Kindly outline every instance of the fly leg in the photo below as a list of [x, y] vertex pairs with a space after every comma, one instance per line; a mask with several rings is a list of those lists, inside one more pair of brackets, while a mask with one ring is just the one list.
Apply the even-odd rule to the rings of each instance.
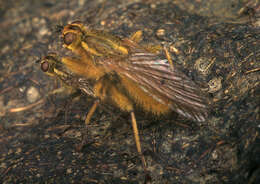
[[[134, 42], [137, 43], [141, 42], [143, 38], [142, 37], [142, 31], [140, 30], [131, 35], [129, 39]], [[156, 55], [156, 53], [161, 51], [162, 49], [161, 45], [145, 45], [144, 47], [150, 52], [155, 53]], [[163, 49], [166, 57], [169, 63], [172, 70], [174, 69], [173, 62], [171, 58], [171, 56], [167, 48], [164, 45]]]
[[90, 120], [94, 113], [96, 109], [100, 102], [99, 98], [98, 100], [97, 98], [94, 102], [94, 103], [91, 107], [86, 116], [85, 123], [84, 128], [83, 126], [82, 134], [81, 143], [76, 147], [77, 151], [81, 151], [84, 146], [88, 144], [94, 143], [92, 142], [90, 143], [88, 140], [89, 131], [88, 126], [90, 122]]
[[110, 90], [111, 96], [110, 94], [111, 100], [115, 103], [123, 110], [130, 112], [131, 116], [131, 120], [132, 124], [133, 132], [135, 140], [136, 147], [140, 158], [141, 159], [143, 168], [146, 175], [146, 179], [150, 177], [147, 170], [147, 165], [142, 151], [140, 137], [139, 138], [139, 133], [135, 116], [132, 102], [129, 98], [118, 90], [121, 88], [111, 87]]
[[133, 131], [136, 145], [139, 156], [141, 158], [142, 164], [144, 171], [145, 175], [145, 179], [144, 183], [150, 183], [151, 181], [151, 177], [148, 172], [147, 170], [147, 166], [144, 155], [143, 154], [141, 147], [141, 143], [139, 135], [139, 130], [138, 132], [137, 124], [134, 112], [133, 111], [129, 114], [131, 114], [131, 119]]
[[[141, 30], [140, 30], [136, 32], [131, 35], [128, 39], [134, 42], [139, 44], [143, 39], [143, 34]], [[162, 49], [161, 45], [151, 45], [147, 44], [149, 45], [141, 45], [143, 46], [150, 52], [155, 54], [161, 51]]]
[[165, 54], [165, 55], [170, 65], [171, 70], [173, 71], [174, 69], [173, 62], [171, 58], [171, 56], [167, 48], [166, 47], [166, 46], [163, 47]]
[[97, 98], [91, 108], [87, 114], [85, 121], [85, 122], [86, 127], [90, 122], [90, 120], [96, 109], [100, 102], [99, 98], [98, 100]]
[[106, 97], [109, 90], [108, 89], [110, 85], [110, 81], [106, 77], [102, 77], [104, 78], [99, 79], [96, 83], [93, 88], [94, 96], [94, 97], [98, 98], [94, 101], [94, 103], [88, 112], [86, 116], [85, 123], [85, 124], [82, 131], [82, 139], [81, 143], [77, 146], [77, 150], [79, 151], [82, 150], [83, 146], [90, 144], [88, 140], [89, 131], [88, 126], [90, 122], [91, 118], [96, 110], [101, 101], [102, 101], [107, 98]]
[[131, 119], [133, 131], [136, 145], [137, 150], [142, 162], [143, 167], [145, 172], [147, 172], [146, 166], [147, 168], [146, 162], [144, 156], [142, 152], [140, 139], [139, 134], [138, 127], [137, 129], [137, 124], [134, 112], [133, 111], [129, 114], [131, 114]]
[[129, 39], [137, 43], [140, 43], [138, 42], [142, 41], [143, 37], [142, 39], [142, 31], [140, 30], [131, 35]]

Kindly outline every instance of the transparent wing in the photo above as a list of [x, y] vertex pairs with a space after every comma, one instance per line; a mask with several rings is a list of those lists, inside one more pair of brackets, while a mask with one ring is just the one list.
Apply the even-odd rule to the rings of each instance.
[[58, 76], [59, 79], [67, 85], [70, 86], [72, 86], [79, 89], [84, 93], [88, 95], [93, 97], [95, 96], [94, 94], [93, 87], [93, 83], [85, 78], [79, 76], [67, 71], [66, 73], [65, 71], [66, 69], [63, 70], [63, 75]]
[[175, 68], [172, 70], [169, 65], [168, 61], [164, 59], [161, 59], [156, 55], [152, 53], [136, 51], [129, 55], [128, 62], [124, 61], [108, 60], [103, 64], [107, 65], [114, 70], [120, 75], [126, 76], [145, 88], [147, 90], [151, 92], [154, 91], [170, 100], [170, 108], [174, 111], [182, 115], [195, 121], [201, 122], [206, 120], [208, 108], [207, 101], [205, 96], [206, 95], [202, 93], [197, 85], [183, 73]]

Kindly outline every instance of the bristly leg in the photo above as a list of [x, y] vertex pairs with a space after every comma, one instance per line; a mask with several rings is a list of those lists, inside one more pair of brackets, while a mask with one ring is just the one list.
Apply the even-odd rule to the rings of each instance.
[[87, 114], [85, 121], [85, 125], [87, 126], [90, 122], [90, 120], [94, 113], [96, 109], [100, 102], [100, 100], [98, 99], [96, 100], [95, 101], [91, 108]]
[[146, 176], [147, 175], [149, 176], [147, 169], [147, 165], [142, 151], [140, 139], [138, 129], [136, 120], [134, 112], [133, 111], [129, 114], [131, 114], [131, 119], [133, 131], [134, 136], [137, 149], [140, 159], [141, 157], [142, 165]]
[[167, 48], [164, 46], [163, 48], [167, 59], [169, 63], [171, 70], [174, 71], [173, 60], [172, 62], [171, 56]]

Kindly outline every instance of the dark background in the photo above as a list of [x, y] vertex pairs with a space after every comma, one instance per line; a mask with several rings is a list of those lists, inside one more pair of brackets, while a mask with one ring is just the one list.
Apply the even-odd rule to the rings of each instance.
[[144, 31], [144, 43], [162, 44], [168, 47], [176, 65], [208, 93], [211, 101], [210, 116], [205, 123], [192, 122], [173, 113], [164, 117], [155, 117], [137, 110], [137, 118], [144, 152], [153, 183], [259, 183], [260, 168], [259, 121], [259, 106], [260, 34], [259, 27], [260, 9], [258, 0], [239, 1], [209, 0], [194, 1], [190, 0], [165, 1], [122, 1], [88, 0], [64, 1], [14, 0], [7, 1], [1, 0], [0, 5], [0, 168], [0, 183], [143, 183], [144, 175], [132, 134], [129, 114], [121, 112], [109, 104], [102, 105], [94, 115], [90, 127], [89, 143], [80, 153], [75, 150], [80, 141], [85, 115], [94, 100], [84, 95], [74, 98], [68, 89], [61, 93], [54, 94], [53, 90], [60, 87], [59, 82], [43, 73], [36, 61], [51, 52], [65, 54], [56, 25], [65, 25], [71, 21], [80, 20], [92, 28], [106, 30], [121, 37], [126, 37], [138, 30]]

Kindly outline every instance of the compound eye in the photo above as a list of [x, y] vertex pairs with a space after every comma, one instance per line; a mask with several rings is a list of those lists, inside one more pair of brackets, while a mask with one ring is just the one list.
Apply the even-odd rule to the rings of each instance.
[[68, 33], [64, 35], [64, 40], [63, 40], [66, 45], [69, 45], [76, 39], [76, 35], [73, 33]]
[[71, 25], [70, 24], [69, 29], [79, 31], [81, 31], [81, 28], [79, 26], [75, 25]]
[[43, 72], [47, 72], [49, 68], [49, 63], [46, 61], [45, 61], [41, 63], [41, 69]]
[[82, 21], [77, 20], [71, 23], [72, 24], [82, 24]]

